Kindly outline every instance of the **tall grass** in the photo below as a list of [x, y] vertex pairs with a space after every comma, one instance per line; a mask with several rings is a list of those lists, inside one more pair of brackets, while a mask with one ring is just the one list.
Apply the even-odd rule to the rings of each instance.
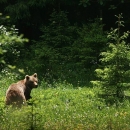
[[[7, 88], [10, 85], [11, 81], [7, 79], [9, 78], [7, 77], [6, 77], [0, 81], [1, 84], [0, 89], [0, 125], [0, 130], [130, 130], [130, 126], [129, 121], [130, 115], [129, 111], [130, 105], [129, 101], [127, 100], [123, 103], [119, 105], [121, 106], [117, 108], [114, 106], [107, 106], [104, 101], [104, 100], [98, 97], [98, 94], [100, 90], [99, 88], [89, 88], [85, 87], [81, 88], [79, 87], [75, 88], [74, 89], [72, 85], [65, 82], [60, 82], [50, 86], [49, 88], [45, 88], [47, 84], [48, 83], [42, 82], [39, 88], [33, 90], [31, 94], [33, 98], [30, 101], [32, 105], [22, 107], [21, 109], [16, 109], [8, 108], [4, 106], [4, 102], [5, 92]], [[12, 82], [14, 82], [13, 79]]]

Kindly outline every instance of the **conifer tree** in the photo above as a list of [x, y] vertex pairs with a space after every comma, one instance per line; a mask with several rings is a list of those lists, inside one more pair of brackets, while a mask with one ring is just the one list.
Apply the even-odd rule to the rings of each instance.
[[125, 26], [123, 25], [124, 21], [122, 21], [122, 14], [117, 15], [119, 16], [115, 16], [118, 18], [118, 21], [116, 22], [118, 25], [119, 26], [115, 29], [111, 29], [111, 30], [107, 37], [109, 40], [108, 46], [106, 51], [105, 52], [101, 52], [101, 60], [100, 58], [101, 63], [101, 67], [95, 70], [96, 74], [96, 75], [98, 78], [99, 79], [95, 81], [91, 81], [93, 84], [94, 85], [100, 86], [102, 89], [104, 94], [107, 95], [107, 99], [109, 97], [114, 97], [109, 99], [112, 99], [110, 100], [119, 101], [123, 99], [124, 99], [124, 91], [129, 87], [130, 77], [130, 47], [126, 40], [128, 40], [127, 39], [129, 35], [129, 31], [125, 32], [122, 35], [121, 32], [121, 27]]

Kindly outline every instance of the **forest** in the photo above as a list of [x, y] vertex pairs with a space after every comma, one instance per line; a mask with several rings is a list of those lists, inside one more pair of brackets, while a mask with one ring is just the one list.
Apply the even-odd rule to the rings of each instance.
[[[130, 4], [130, 0], [37, 0], [0, 0], [0, 80], [0, 129], [3, 130], [13, 129], [18, 130], [86, 130], [129, 130], [130, 128], [129, 122], [130, 90], [130, 40], [129, 36], [130, 24], [130, 16], [129, 12]], [[5, 109], [4, 99], [6, 91], [9, 85], [19, 80], [24, 79], [25, 75], [31, 75], [37, 72], [39, 81], [39, 87], [31, 92], [33, 98], [29, 101], [32, 105], [15, 110], [11, 108]]]
[[[29, 74], [33, 72], [37, 72], [40, 76], [40, 78], [43, 78], [49, 82], [60, 79], [61, 80], [68, 80], [66, 81], [75, 85], [79, 84], [84, 86], [94, 77], [93, 72], [100, 64], [100, 53], [106, 48], [108, 41], [107, 36], [107, 32], [112, 28], [117, 28], [116, 22], [117, 20], [115, 16], [122, 13], [125, 27], [122, 28], [121, 31], [128, 31], [130, 27], [129, 26], [130, 21], [129, 14], [129, 0], [115, 0], [117, 1], [109, 0], [84, 0], [86, 1], [78, 0], [73, 1], [67, 0], [39, 0], [39, 3], [35, 0], [29, 0], [28, 2], [24, 0], [8, 1], [10, 0], [0, 0], [0, 12], [3, 14], [1, 18], [1, 24], [8, 28], [14, 26], [17, 30], [18, 35], [24, 35], [23, 39], [24, 38], [28, 39], [28, 42], [23, 42], [20, 44], [10, 45], [10, 47], [5, 47], [7, 52], [3, 57], [6, 63], [17, 67], [25, 70], [25, 72]], [[1, 70], [5, 67], [1, 63]], [[9, 16], [9, 18], [5, 19], [6, 16]]]

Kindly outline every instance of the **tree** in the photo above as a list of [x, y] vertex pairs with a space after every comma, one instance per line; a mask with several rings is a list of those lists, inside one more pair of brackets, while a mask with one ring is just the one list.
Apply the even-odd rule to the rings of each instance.
[[[32, 67], [32, 64], [35, 64], [35, 68], [41, 72], [42, 69], [42, 75], [43, 73], [46, 78], [48, 78], [48, 76], [54, 77], [53, 78], [59, 77], [57, 78], [61, 77], [62, 72], [61, 71], [65, 70], [65, 68], [61, 68], [69, 61], [71, 54], [70, 55], [71, 51], [70, 50], [72, 45], [74, 41], [76, 36], [75, 37], [76, 32], [75, 34], [76, 27], [70, 26], [67, 17], [67, 13], [63, 11], [58, 12], [54, 10], [50, 17], [48, 26], [43, 25], [41, 29], [42, 33], [43, 32], [41, 36], [39, 41], [35, 41], [31, 48], [32, 48], [31, 59], [33, 56], [33, 54], [37, 56], [37, 60], [33, 60], [29, 62], [33, 62], [35, 63], [28, 63], [31, 65], [30, 68]], [[51, 81], [52, 78], [49, 80]], [[28, 64], [27, 66], [29, 66]]]
[[110, 41], [107, 45], [108, 45], [106, 52], [101, 52], [101, 54], [102, 58], [100, 60], [102, 64], [102, 67], [98, 69], [94, 70], [96, 71], [96, 74], [99, 79], [95, 81], [91, 81], [93, 84], [94, 85], [100, 86], [102, 89], [104, 94], [108, 96], [113, 97], [115, 98], [113, 99], [112, 97], [111, 102], [113, 100], [117, 102], [122, 100], [123, 98], [124, 100], [124, 92], [129, 86], [130, 71], [129, 67], [130, 59], [130, 46], [126, 41], [127, 37], [128, 39], [129, 33], [128, 31], [121, 34], [120, 30], [123, 25], [123, 21], [121, 19], [123, 18], [121, 13], [119, 16], [115, 16], [118, 18], [117, 24], [118, 22], [118, 28], [116, 29], [112, 29], [108, 35], [109, 36], [107, 36]]

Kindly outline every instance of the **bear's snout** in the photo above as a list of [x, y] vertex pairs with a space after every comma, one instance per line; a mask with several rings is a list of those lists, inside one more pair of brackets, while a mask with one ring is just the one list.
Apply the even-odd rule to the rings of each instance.
[[34, 82], [34, 86], [37, 88], [38, 87], [38, 83], [36, 82]]

